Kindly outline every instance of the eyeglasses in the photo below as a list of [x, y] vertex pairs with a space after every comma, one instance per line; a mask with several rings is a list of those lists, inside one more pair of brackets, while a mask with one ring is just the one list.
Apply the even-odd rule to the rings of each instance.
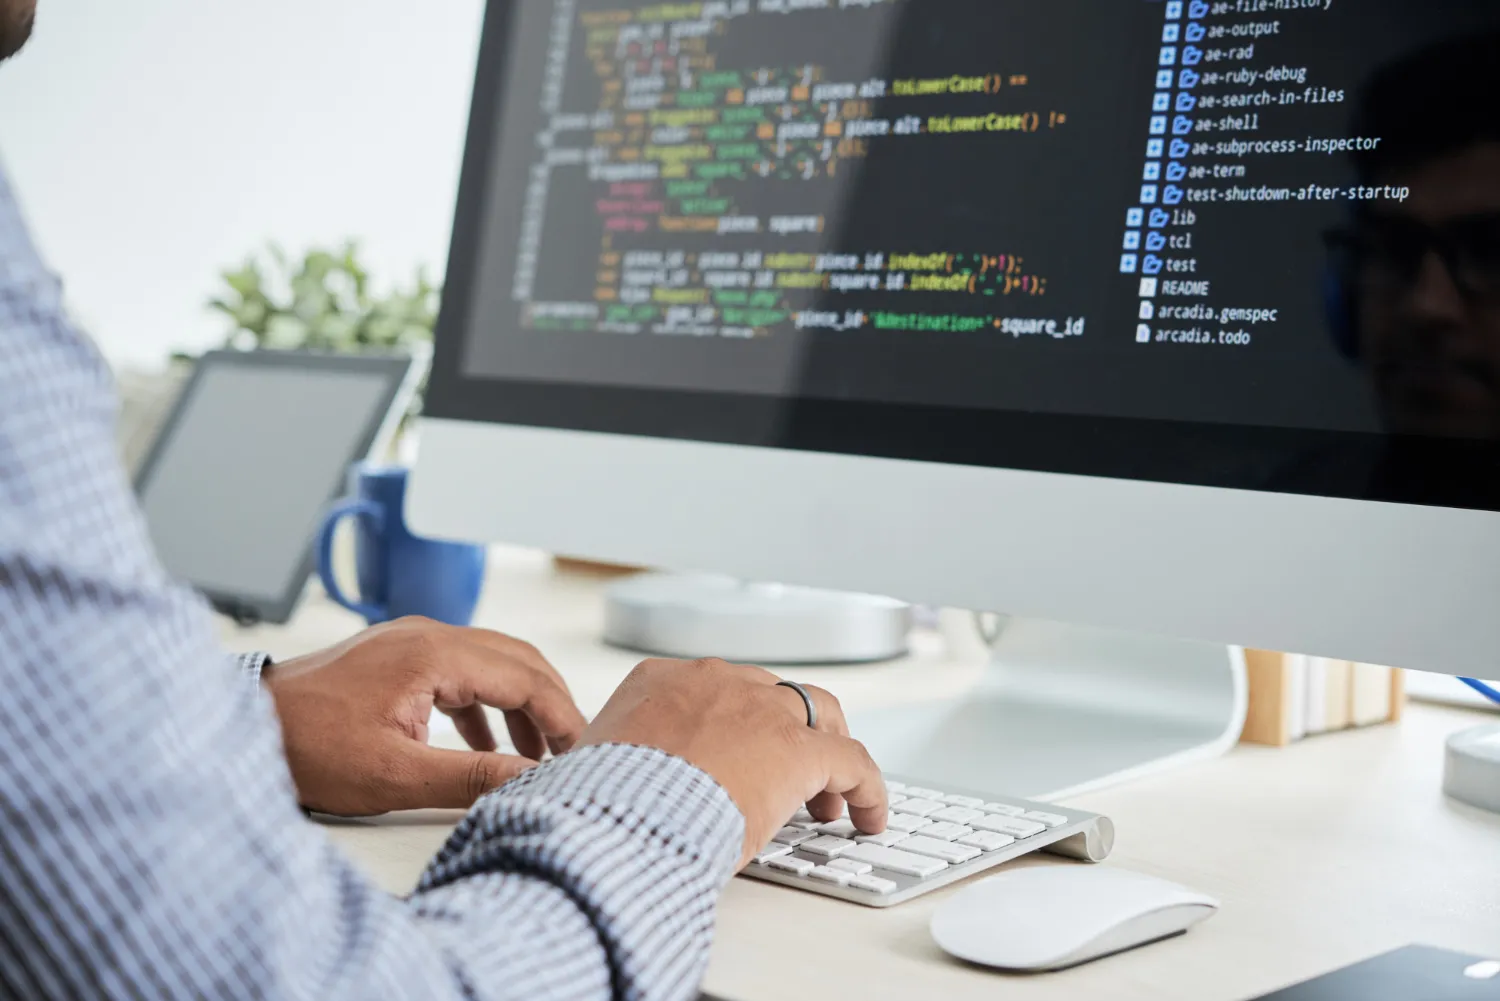
[[1351, 227], [1326, 233], [1325, 241], [1349, 280], [1370, 291], [1399, 292], [1415, 284], [1429, 253], [1436, 253], [1462, 294], [1470, 300], [1500, 304], [1500, 212], [1465, 216], [1435, 227], [1396, 217], [1367, 217]]

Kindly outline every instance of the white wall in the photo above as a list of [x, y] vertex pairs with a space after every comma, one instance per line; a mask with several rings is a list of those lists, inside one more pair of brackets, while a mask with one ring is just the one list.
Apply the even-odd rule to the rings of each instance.
[[40, 0], [36, 33], [25, 51], [0, 67], [0, 155], [49, 264], [64, 277], [72, 309], [113, 360], [132, 365], [158, 364], [172, 348], [217, 343], [225, 324], [201, 305], [217, 287], [217, 273], [273, 238], [292, 250], [360, 237], [378, 282], [405, 281], [419, 262], [440, 277], [445, 263], [483, 1], [467, 0]]

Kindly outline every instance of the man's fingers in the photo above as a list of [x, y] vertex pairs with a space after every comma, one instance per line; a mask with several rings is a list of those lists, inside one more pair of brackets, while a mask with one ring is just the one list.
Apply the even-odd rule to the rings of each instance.
[[888, 817], [887, 793], [883, 776], [864, 746], [857, 741], [841, 736], [825, 735], [816, 741], [821, 747], [827, 781], [823, 793], [842, 797], [848, 803], [850, 819], [858, 829], [870, 834], [878, 834], [886, 829]]
[[[478, 751], [495, 751], [498, 746], [483, 707], [474, 703], [456, 708], [438, 708], [453, 721], [455, 728], [471, 749]], [[517, 745], [517, 750], [528, 757], [526, 749]]]
[[520, 660], [550, 675], [563, 689], [571, 694], [564, 678], [537, 648], [531, 644], [511, 636], [491, 630], [476, 628], [462, 628], [458, 631], [468, 639], [490, 648], [503, 655]]
[[516, 751], [524, 757], [540, 761], [548, 748], [548, 743], [534, 721], [522, 711], [508, 711], [504, 713], [509, 734]]
[[571, 696], [555, 675], [525, 662], [500, 655], [490, 646], [460, 640], [455, 643], [438, 676], [434, 693], [440, 705], [455, 706], [478, 702], [507, 712], [520, 711], [529, 716], [541, 733], [561, 751], [570, 748], [585, 728], [586, 722]]
[[429, 808], [468, 809], [483, 795], [535, 766], [536, 762], [525, 758], [480, 751], [457, 751], [416, 745], [413, 749], [410, 771], [400, 798], [405, 801], [395, 809]]

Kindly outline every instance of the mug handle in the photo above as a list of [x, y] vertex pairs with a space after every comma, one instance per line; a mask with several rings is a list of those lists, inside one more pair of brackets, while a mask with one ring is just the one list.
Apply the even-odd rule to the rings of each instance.
[[386, 617], [386, 610], [378, 606], [350, 599], [342, 589], [335, 576], [332, 555], [335, 531], [339, 523], [347, 517], [361, 517], [369, 519], [372, 529], [377, 533], [383, 530], [384, 508], [369, 500], [351, 500], [335, 505], [326, 515], [317, 540], [318, 570], [320, 579], [327, 594], [338, 604], [371, 622], [383, 621]]

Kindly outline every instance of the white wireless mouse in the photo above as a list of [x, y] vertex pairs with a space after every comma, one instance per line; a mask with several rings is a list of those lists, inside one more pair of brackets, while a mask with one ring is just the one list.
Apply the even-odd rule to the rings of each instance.
[[1011, 971], [1032, 972], [1059, 970], [1179, 934], [1216, 913], [1219, 905], [1215, 899], [1160, 879], [1110, 867], [1086, 865], [1051, 865], [1017, 869], [982, 881], [958, 893], [939, 907], [931, 922], [931, 934], [940, 948], [960, 960]]

